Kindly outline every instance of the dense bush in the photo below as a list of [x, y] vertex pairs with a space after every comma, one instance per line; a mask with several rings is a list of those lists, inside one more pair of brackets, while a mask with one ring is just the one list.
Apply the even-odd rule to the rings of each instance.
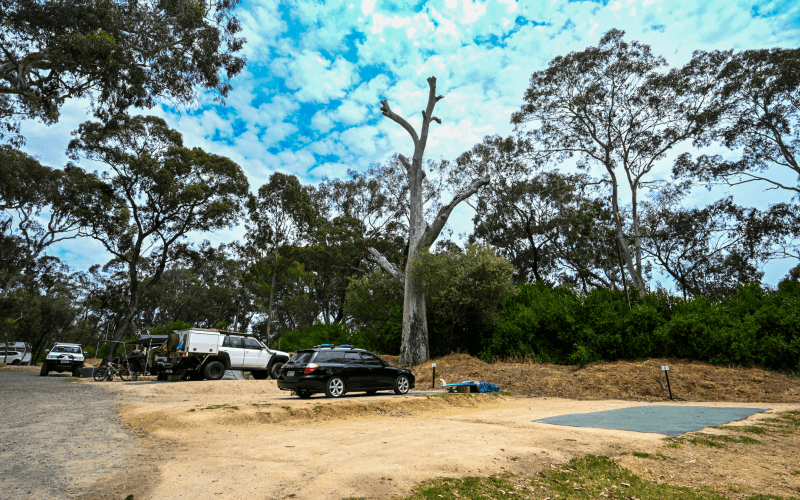
[[280, 338], [280, 350], [290, 352], [295, 352], [301, 349], [305, 349], [322, 344], [349, 344], [368, 349], [374, 346], [369, 344], [368, 340], [363, 332], [352, 332], [346, 324], [337, 323], [327, 325], [323, 324], [317, 324], [305, 329], [286, 333]]
[[480, 354], [484, 359], [499, 359], [514, 356], [528, 357], [552, 362], [584, 365], [593, 361], [661, 357], [670, 357], [705, 361], [717, 364], [757, 365], [775, 368], [797, 368], [800, 364], [800, 284], [787, 279], [775, 290], [765, 290], [756, 284], [741, 286], [737, 293], [714, 301], [702, 297], [686, 300], [659, 291], [643, 296], [633, 293], [630, 311], [623, 292], [598, 289], [583, 297], [568, 287], [549, 288], [542, 283], [519, 286], [519, 293], [504, 302], [499, 321], [487, 336]]

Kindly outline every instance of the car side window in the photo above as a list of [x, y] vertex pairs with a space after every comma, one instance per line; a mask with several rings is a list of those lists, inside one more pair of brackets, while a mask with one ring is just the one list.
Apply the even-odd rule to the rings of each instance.
[[371, 354], [363, 353], [361, 353], [362, 359], [365, 364], [372, 365], [382, 366], [383, 364], [380, 359], [376, 356]]
[[342, 352], [332, 351], [320, 351], [317, 355], [315, 362], [340, 363], [343, 361]]
[[344, 362], [348, 364], [357, 364], [361, 362], [361, 360], [360, 353], [356, 352], [345, 352], [344, 355]]
[[227, 336], [223, 342], [223, 347], [243, 348], [242, 341], [243, 339], [240, 337]]
[[263, 349], [261, 345], [256, 339], [247, 337], [249, 338], [244, 338], [245, 348], [250, 349], [259, 350]]

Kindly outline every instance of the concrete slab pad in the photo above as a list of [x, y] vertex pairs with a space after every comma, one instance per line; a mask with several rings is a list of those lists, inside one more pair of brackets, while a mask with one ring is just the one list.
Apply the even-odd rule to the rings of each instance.
[[683, 406], [639, 406], [598, 412], [561, 415], [532, 421], [535, 422], [566, 426], [622, 430], [678, 436], [686, 433], [743, 419], [757, 413], [768, 411], [768, 408]]

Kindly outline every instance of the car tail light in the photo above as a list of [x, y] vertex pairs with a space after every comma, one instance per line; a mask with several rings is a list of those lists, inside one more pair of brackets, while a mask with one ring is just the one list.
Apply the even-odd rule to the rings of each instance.
[[319, 368], [317, 364], [313, 363], [310, 363], [305, 367], [304, 374], [308, 374], [312, 372], [313, 372]]

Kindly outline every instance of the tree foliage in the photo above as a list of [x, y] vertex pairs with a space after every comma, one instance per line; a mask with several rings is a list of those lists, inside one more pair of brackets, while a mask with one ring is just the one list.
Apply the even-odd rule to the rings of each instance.
[[[645, 284], [639, 214], [639, 191], [654, 181], [648, 176], [654, 167], [673, 147], [687, 140], [700, 140], [708, 126], [714, 123], [718, 112], [706, 98], [715, 88], [716, 69], [722, 57], [717, 54], [694, 60], [685, 67], [664, 73], [665, 59], [653, 54], [647, 44], [623, 41], [624, 32], [612, 29], [602, 37], [598, 46], [554, 58], [545, 70], [534, 73], [524, 97], [525, 105], [511, 117], [519, 131], [526, 131], [534, 162], [576, 160], [579, 167], [597, 166], [603, 168], [603, 178], [610, 188], [610, 199], [617, 239], [634, 286], [644, 292]], [[622, 220], [621, 181], [631, 191], [629, 221]], [[625, 232], [627, 224], [631, 225], [633, 245], [629, 244]]]
[[60, 2], [41, 0], [0, 0], [0, 119], [2, 123], [0, 138], [9, 134], [19, 142], [17, 118], [37, 118], [49, 123], [57, 122], [60, 108], [67, 99], [90, 97], [96, 117], [107, 120], [131, 107], [152, 108], [158, 99], [169, 99], [181, 104], [194, 100], [196, 88], [213, 90], [219, 98], [226, 97], [231, 88], [229, 80], [243, 68], [245, 60], [235, 55], [246, 41], [236, 36], [241, 27], [233, 12], [238, 0], [186, 0], [152, 1], [72, 0]]
[[[238, 165], [226, 158], [208, 153], [198, 148], [190, 149], [183, 147], [181, 135], [168, 127], [161, 118], [119, 115], [107, 124], [89, 122], [82, 124], [70, 144], [69, 153], [75, 159], [82, 157], [104, 163], [111, 172], [104, 177], [107, 189], [98, 191], [82, 213], [84, 224], [90, 236], [100, 242], [125, 269], [127, 283], [125, 312], [116, 318], [112, 340], [120, 340], [127, 332], [143, 298], [160, 279], [168, 263], [175, 258], [181, 240], [191, 231], [212, 231], [230, 226], [237, 218], [248, 187], [246, 178]], [[113, 356], [113, 348], [107, 356]]]

